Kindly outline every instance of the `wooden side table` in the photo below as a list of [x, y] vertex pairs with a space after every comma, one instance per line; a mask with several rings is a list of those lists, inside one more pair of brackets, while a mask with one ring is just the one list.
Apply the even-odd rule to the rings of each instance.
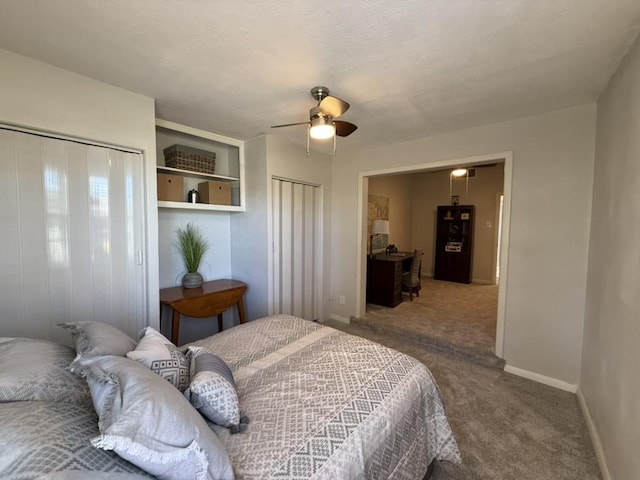
[[240, 323], [246, 322], [243, 300], [243, 296], [248, 287], [244, 282], [228, 279], [221, 279], [202, 283], [201, 287], [189, 289], [181, 287], [171, 287], [160, 290], [160, 309], [164, 304], [169, 306], [173, 309], [171, 341], [178, 346], [179, 334], [180, 314], [195, 318], [207, 318], [217, 315], [219, 331], [223, 329], [222, 317], [223, 312], [236, 305], [238, 309]]

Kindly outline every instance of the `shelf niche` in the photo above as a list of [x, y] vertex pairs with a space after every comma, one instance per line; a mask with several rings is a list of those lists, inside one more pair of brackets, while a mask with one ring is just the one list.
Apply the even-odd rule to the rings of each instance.
[[[156, 146], [157, 172], [181, 176], [184, 180], [183, 201], [158, 201], [158, 208], [167, 208], [201, 210], [234, 211], [245, 211], [244, 194], [244, 142], [212, 133], [159, 119], [156, 119]], [[176, 144], [192, 147], [216, 153], [215, 168], [214, 173], [210, 174], [169, 167], [165, 165], [164, 149]], [[231, 205], [222, 205], [187, 202], [187, 193], [193, 189], [198, 190], [198, 183], [209, 180], [222, 181], [231, 183]]]

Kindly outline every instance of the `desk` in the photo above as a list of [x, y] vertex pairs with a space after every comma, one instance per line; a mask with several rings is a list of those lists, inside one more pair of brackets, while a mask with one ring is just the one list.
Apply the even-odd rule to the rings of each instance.
[[243, 296], [248, 286], [241, 281], [226, 279], [203, 282], [202, 287], [186, 289], [182, 287], [173, 287], [160, 290], [160, 309], [164, 304], [173, 308], [171, 341], [178, 346], [180, 314], [196, 318], [207, 318], [217, 315], [219, 331], [222, 331], [222, 313], [235, 305], [238, 309], [240, 323], [246, 323], [243, 301]]
[[402, 276], [404, 272], [409, 271], [413, 257], [413, 252], [398, 252], [403, 254], [402, 256], [398, 255], [379, 254], [372, 258], [369, 257], [367, 263], [367, 303], [370, 303], [393, 308], [402, 302]]

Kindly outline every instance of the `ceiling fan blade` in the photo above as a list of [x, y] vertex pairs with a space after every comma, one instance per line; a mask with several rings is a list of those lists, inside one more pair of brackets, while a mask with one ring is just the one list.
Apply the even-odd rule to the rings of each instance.
[[319, 104], [318, 106], [321, 112], [333, 118], [336, 118], [342, 115], [349, 109], [350, 105], [345, 101], [336, 97], [330, 96], [326, 96]]
[[334, 122], [336, 130], [336, 135], [338, 136], [345, 137], [349, 135], [355, 131], [358, 127], [352, 123], [338, 120]]
[[311, 123], [307, 121], [307, 122], [292, 123], [288, 124], [283, 124], [279, 125], [271, 126], [271, 128], [277, 128], [294, 126], [299, 125], [308, 125]]

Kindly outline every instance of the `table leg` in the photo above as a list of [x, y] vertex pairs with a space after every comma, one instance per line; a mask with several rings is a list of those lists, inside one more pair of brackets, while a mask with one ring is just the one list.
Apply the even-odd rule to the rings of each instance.
[[180, 313], [174, 309], [173, 312], [172, 321], [172, 325], [171, 340], [173, 344], [177, 346], [178, 345], [179, 335], [179, 333]]
[[223, 314], [221, 313], [222, 314], [218, 314], [218, 329], [219, 327], [218, 333], [223, 331]]
[[245, 323], [246, 322], [244, 306], [242, 297], [241, 297], [237, 304], [239, 316], [239, 320], [241, 324]]

